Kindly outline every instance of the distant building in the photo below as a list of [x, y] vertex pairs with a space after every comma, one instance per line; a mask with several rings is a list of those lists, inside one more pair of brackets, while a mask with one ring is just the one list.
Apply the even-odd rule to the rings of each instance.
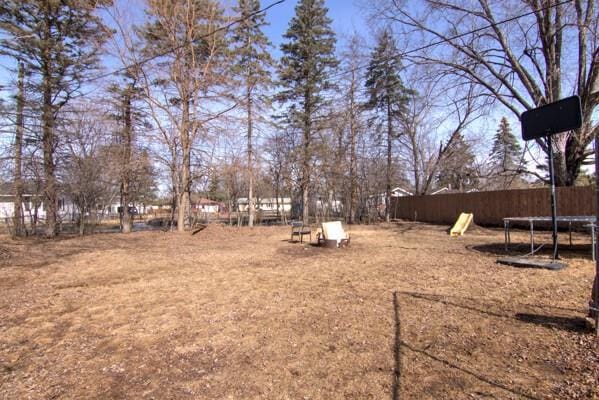
[[430, 193], [432, 195], [440, 194], [446, 192], [450, 192], [452, 191], [448, 188], [450, 187], [445, 187], [438, 189]]
[[[277, 212], [277, 198], [254, 198], [255, 209], [260, 211], [269, 212]], [[291, 198], [285, 197], [278, 197], [278, 208], [279, 212], [283, 213], [283, 212], [287, 213], [291, 211]], [[238, 211], [243, 212], [248, 212], [248, 198], [237, 198], [237, 205]]]
[[336, 199], [331, 200], [317, 199], [316, 204], [317, 210], [324, 212], [328, 212], [333, 214], [340, 215], [343, 210], [343, 201]]
[[396, 187], [391, 190], [391, 196], [394, 197], [398, 197], [411, 196], [414, 194], [413, 193], [405, 189], [400, 187]]
[[[37, 207], [37, 217], [40, 221], [46, 218], [46, 211], [41, 196], [29, 194], [23, 194], [22, 210], [25, 222], [29, 222], [34, 215]], [[58, 200], [58, 215], [61, 220], [72, 220], [78, 213], [76, 207], [67, 197], [60, 197]], [[8, 218], [12, 218], [14, 214], [14, 203], [15, 197], [11, 194], [0, 194], [0, 216], [4, 221]]]
[[201, 213], [218, 214], [227, 210], [224, 203], [216, 201], [196, 195], [192, 194], [191, 197], [191, 204], [192, 210]]

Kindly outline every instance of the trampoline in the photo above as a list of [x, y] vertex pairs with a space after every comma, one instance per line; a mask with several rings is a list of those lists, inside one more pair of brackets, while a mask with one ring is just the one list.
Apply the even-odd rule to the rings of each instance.
[[[540, 216], [538, 217], [513, 217], [503, 218], [504, 224], [505, 250], [508, 251], [511, 243], [510, 232], [510, 225], [513, 223], [524, 223], [528, 222], [530, 231], [530, 242], [531, 254], [535, 252], [534, 247], [534, 223], [547, 222], [551, 223], [552, 219], [550, 216]], [[572, 224], [582, 224], [583, 226], [591, 229], [592, 241], [592, 252], [593, 260], [595, 260], [595, 233], [597, 216], [557, 216], [557, 223], [560, 224], [568, 223], [569, 239], [570, 245], [572, 245]]]

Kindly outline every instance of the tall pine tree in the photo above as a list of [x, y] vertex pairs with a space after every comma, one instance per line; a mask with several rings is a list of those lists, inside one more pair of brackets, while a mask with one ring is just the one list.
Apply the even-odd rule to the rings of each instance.
[[406, 112], [410, 91], [403, 85], [400, 74], [402, 66], [396, 44], [389, 29], [384, 29], [378, 37], [376, 46], [372, 53], [366, 76], [365, 84], [369, 98], [365, 105], [367, 109], [375, 110], [386, 126], [386, 170], [385, 174], [386, 186], [385, 206], [386, 204], [385, 218], [388, 223], [390, 219], [390, 204], [392, 171], [392, 148], [393, 140], [399, 133], [394, 130], [394, 125]]
[[239, 13], [241, 21], [235, 28], [233, 36], [234, 52], [237, 59], [234, 68], [236, 75], [240, 77], [245, 90], [244, 96], [245, 100], [247, 129], [247, 159], [249, 226], [253, 226], [255, 210], [254, 205], [254, 170], [253, 166], [254, 152], [253, 142], [254, 114], [255, 108], [264, 104], [260, 95], [260, 90], [271, 86], [270, 68], [275, 64], [269, 52], [271, 44], [261, 29], [266, 25], [264, 13], [258, 13], [260, 6], [260, 0], [239, 0], [235, 11]]
[[281, 45], [282, 55], [279, 71], [280, 83], [283, 89], [276, 97], [287, 105], [287, 116], [289, 124], [302, 132], [301, 151], [301, 169], [300, 188], [302, 196], [303, 221], [307, 223], [309, 216], [311, 171], [313, 139], [317, 129], [314, 118], [325, 103], [323, 93], [332, 87], [329, 77], [332, 69], [336, 68], [338, 62], [334, 55], [336, 39], [331, 26], [331, 20], [327, 15], [328, 10], [324, 5], [324, 0], [300, 0], [295, 9], [295, 15], [290, 22], [289, 27], [284, 36], [287, 42]]
[[57, 235], [58, 207], [58, 191], [55, 173], [56, 167], [55, 153], [57, 144], [56, 129], [56, 120], [60, 110], [72, 99], [92, 69], [96, 67], [101, 46], [109, 36], [109, 31], [95, 12], [100, 7], [110, 5], [112, 0], [67, 0], [59, 1], [37, 0], [3, 0], [0, 4], [0, 30], [8, 39], [1, 42], [2, 48], [0, 52], [22, 61], [32, 77], [30, 83], [40, 95], [41, 119], [44, 177], [44, 202], [46, 213], [46, 235], [50, 237]]
[[521, 180], [515, 179], [521, 174], [521, 170], [525, 167], [525, 161], [522, 156], [522, 151], [521, 147], [512, 131], [507, 119], [503, 117], [494, 137], [493, 147], [490, 153], [490, 169], [491, 177], [490, 181], [491, 185], [497, 189], [508, 189], [516, 183], [521, 183]]
[[458, 133], [453, 139], [446, 150], [440, 163], [441, 168], [437, 178], [437, 186], [444, 187], [461, 192], [476, 188], [478, 181], [478, 175], [475, 163], [476, 159], [470, 144], [465, 139], [463, 135]]
[[490, 158], [494, 168], [498, 172], [512, 171], [513, 173], [520, 165], [520, 160], [522, 155], [522, 151], [521, 147], [512, 131], [508, 121], [504, 116], [500, 122], [499, 127], [495, 135], [492, 149], [490, 154]]

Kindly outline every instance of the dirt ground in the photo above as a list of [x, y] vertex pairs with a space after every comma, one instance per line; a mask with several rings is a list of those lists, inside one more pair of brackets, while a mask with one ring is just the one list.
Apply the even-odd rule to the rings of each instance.
[[[570, 267], [560, 271], [521, 269], [496, 264], [496, 257], [503, 252], [503, 231], [477, 228], [460, 238], [450, 238], [442, 227], [408, 222], [376, 226], [351, 226], [351, 247], [335, 250], [288, 242], [289, 227], [230, 228], [212, 225], [196, 235], [158, 232], [141, 232], [128, 235], [102, 234], [49, 241], [0, 239], [0, 399], [122, 399], [599, 399], [599, 341], [585, 324], [586, 307], [594, 274], [588, 235], [576, 235], [573, 249], [563, 248], [563, 256]], [[519, 251], [526, 252], [528, 236], [524, 231], [512, 234], [512, 241], [522, 243]], [[540, 240], [549, 243], [549, 236], [542, 233]]]

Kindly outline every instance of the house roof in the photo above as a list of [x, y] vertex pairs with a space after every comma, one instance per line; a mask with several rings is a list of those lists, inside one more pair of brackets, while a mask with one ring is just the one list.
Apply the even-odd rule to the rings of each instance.
[[[10, 203], [14, 202], [15, 195], [13, 194], [0, 194], [0, 202], [5, 203], [10, 202]], [[42, 198], [42, 196], [41, 195], [29, 194], [22, 194], [23, 200], [27, 200], [29, 201], [33, 198]]]
[[392, 193], [399, 193], [405, 196], [412, 196], [413, 194], [413, 193], [405, 189], [400, 187], [396, 187], [391, 190]]
[[432, 192], [431, 195], [434, 195], [439, 194], [443, 192], [449, 191], [449, 188], [448, 187], [444, 187], [442, 188]]
[[[255, 201], [258, 201], [263, 204], [266, 203], [276, 203], [277, 199], [273, 197], [271, 198], [254, 198]], [[237, 199], [237, 203], [240, 204], [244, 204], [248, 203], [248, 198], [244, 197], [242, 197]], [[279, 202], [285, 203], [289, 203], [291, 202], [291, 198], [287, 197], [279, 197]]]
[[207, 198], [195, 198], [197, 199], [193, 199], [192, 202], [197, 205], [220, 205], [221, 203], [217, 201], [212, 200]]
[[201, 194], [195, 193], [191, 193], [190, 198], [191, 203], [197, 205], [211, 205], [209, 204], [220, 205], [225, 203], [217, 201], [216, 201], [203, 196]]

